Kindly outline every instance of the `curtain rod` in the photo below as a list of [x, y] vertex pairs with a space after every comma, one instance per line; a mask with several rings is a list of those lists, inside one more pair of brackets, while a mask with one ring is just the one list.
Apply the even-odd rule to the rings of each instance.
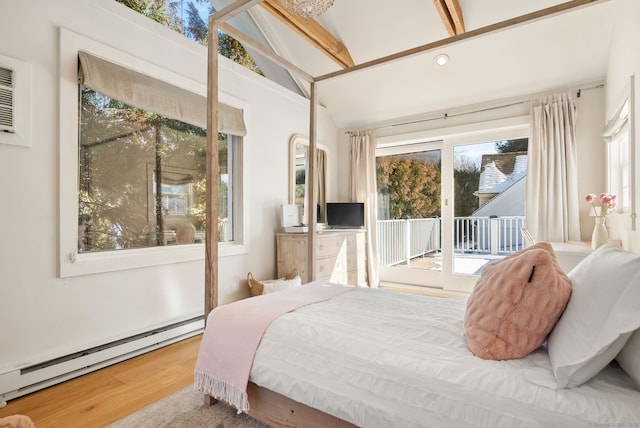
[[[472, 110], [453, 114], [446, 113], [434, 117], [399, 123], [381, 126], [373, 128], [374, 130], [400, 126], [402, 126], [439, 120], [473, 114], [505, 108], [523, 104], [530, 103], [532, 99], [529, 99], [496, 106]], [[596, 85], [595, 85], [568, 91], [569, 92], [576, 92], [576, 97], [580, 99], [582, 91], [586, 91], [603, 88], [605, 84], [601, 83]], [[350, 131], [345, 131], [345, 134], [354, 135], [357, 131], [348, 130]], [[538, 95], [531, 98], [541, 97], [546, 95]]]

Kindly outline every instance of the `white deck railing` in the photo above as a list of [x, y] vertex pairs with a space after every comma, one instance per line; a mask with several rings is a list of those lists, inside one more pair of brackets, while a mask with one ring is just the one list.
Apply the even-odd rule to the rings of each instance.
[[441, 225], [440, 218], [426, 218], [424, 219], [411, 219], [389, 220], [377, 221], [377, 228], [378, 256], [381, 266], [387, 266], [404, 263], [413, 258], [432, 252], [439, 251], [441, 247], [441, 239], [440, 235]]
[[[377, 222], [378, 255], [381, 266], [389, 266], [408, 262], [410, 259], [433, 252], [441, 251], [441, 219], [437, 218], [388, 220], [382, 220]], [[455, 217], [454, 222], [454, 253], [462, 253], [507, 254], [523, 249], [523, 240], [520, 231], [524, 224], [524, 216], [506, 216], [504, 217]]]

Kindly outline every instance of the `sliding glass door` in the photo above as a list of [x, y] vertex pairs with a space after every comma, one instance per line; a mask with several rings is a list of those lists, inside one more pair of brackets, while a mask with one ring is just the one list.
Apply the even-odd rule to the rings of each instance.
[[377, 156], [378, 214], [377, 235], [381, 282], [426, 286], [459, 291], [471, 291], [484, 265], [523, 248], [521, 229], [524, 225], [524, 210], [527, 158], [528, 128], [525, 124], [507, 129], [475, 132], [449, 136], [437, 141], [406, 144], [391, 144], [387, 147], [379, 146]]

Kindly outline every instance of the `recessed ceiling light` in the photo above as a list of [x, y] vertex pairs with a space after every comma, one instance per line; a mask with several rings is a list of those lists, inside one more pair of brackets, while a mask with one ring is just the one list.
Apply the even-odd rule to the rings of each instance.
[[434, 60], [437, 65], [442, 66], [446, 65], [449, 61], [449, 59], [448, 55], [444, 54], [440, 54], [436, 56]]

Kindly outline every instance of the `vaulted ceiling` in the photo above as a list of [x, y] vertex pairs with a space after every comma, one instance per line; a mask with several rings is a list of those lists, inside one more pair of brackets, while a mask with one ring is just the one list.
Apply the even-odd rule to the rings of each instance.
[[[538, 19], [523, 19], [548, 8], [560, 8], [568, 2], [557, 0], [404, 0], [396, 2], [377, 0], [337, 0], [326, 13], [307, 23], [304, 18], [290, 17], [277, 0], [266, 0], [261, 4], [230, 20], [230, 24], [313, 76], [322, 76], [427, 44], [440, 45], [415, 56], [320, 82], [318, 86], [318, 98], [341, 128], [370, 127], [452, 108], [564, 89], [601, 81], [605, 78], [616, 0], [574, 1], [571, 9]], [[304, 95], [308, 89], [308, 84], [254, 53], [268, 78]], [[433, 59], [440, 53], [448, 55], [451, 61], [445, 66], [438, 66]], [[483, 29], [505, 21], [515, 24], [490, 32]], [[218, 11], [234, 0], [210, 0]], [[466, 38], [476, 32], [484, 34]]]

